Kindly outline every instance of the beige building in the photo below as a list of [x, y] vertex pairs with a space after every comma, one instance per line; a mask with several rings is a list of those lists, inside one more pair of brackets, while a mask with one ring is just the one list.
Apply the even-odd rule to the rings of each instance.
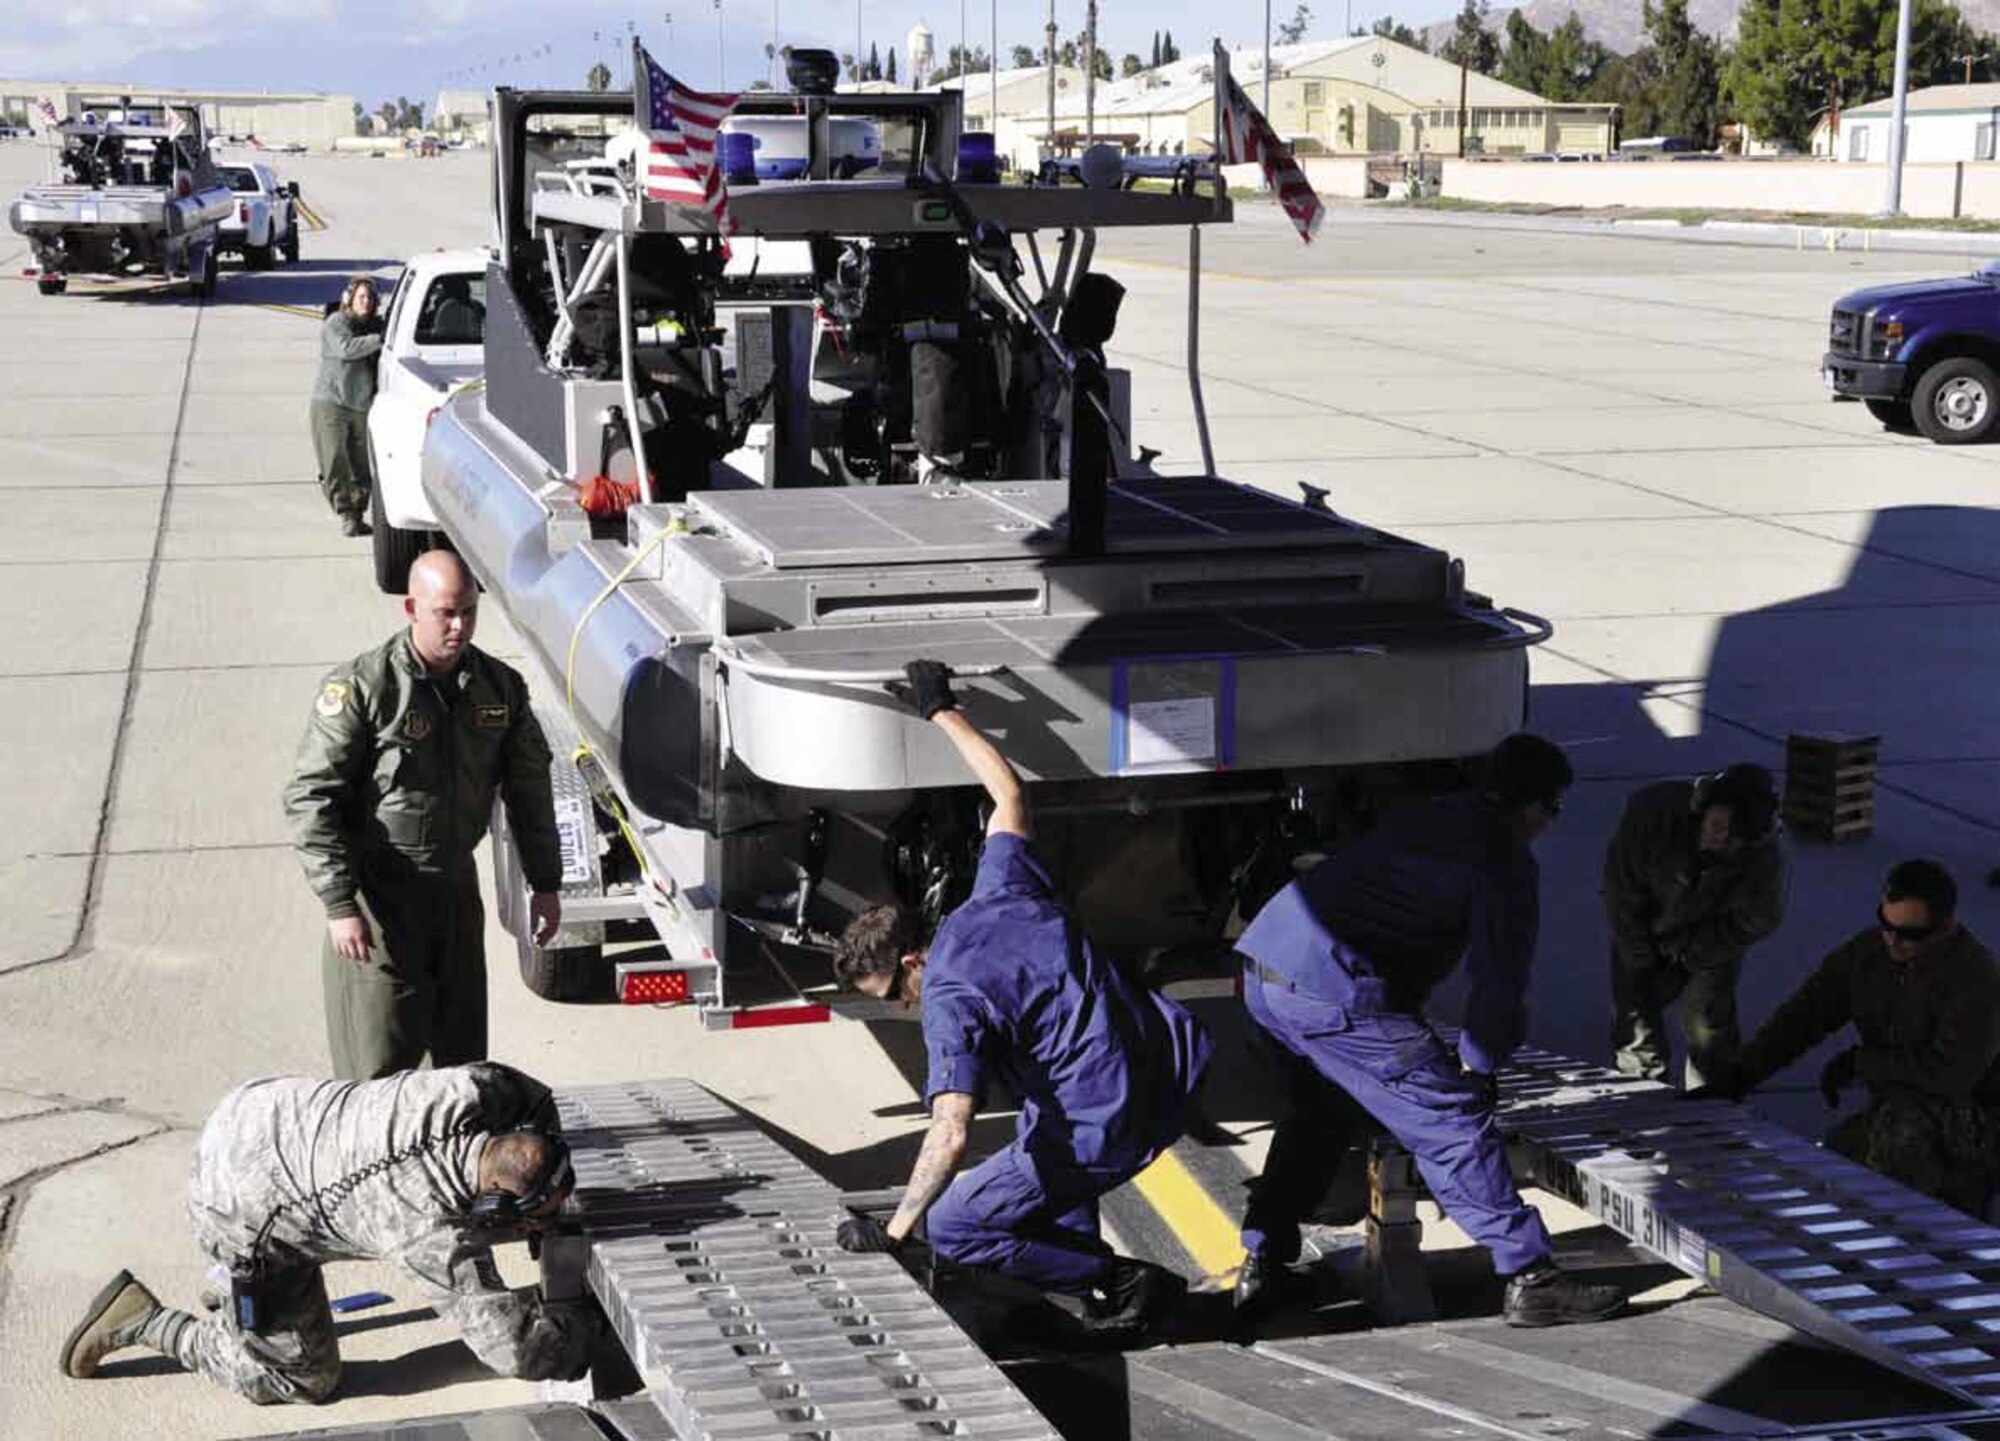
[[[1305, 154], [1457, 154], [1463, 127], [1469, 152], [1495, 155], [1551, 153], [1606, 154], [1615, 146], [1617, 111], [1611, 104], [1559, 104], [1481, 74], [1466, 72], [1461, 112], [1461, 70], [1453, 63], [1381, 37], [1363, 36], [1278, 47], [1271, 51], [1270, 118], [1275, 129]], [[1053, 136], [1047, 113], [1046, 84], [1019, 83], [1002, 89], [997, 130], [1001, 148], [1016, 166], [1030, 166], [1047, 147], [1073, 152], [1092, 138], [1146, 154], [1206, 153], [1213, 147], [1213, 66], [1204, 54], [1118, 81], [1097, 83], [1093, 124], [1087, 127], [1081, 76], [1059, 89]], [[1262, 49], [1244, 48], [1232, 52], [1231, 72], [1256, 104], [1264, 103]], [[967, 108], [985, 109], [976, 76]]]
[[487, 91], [443, 89], [438, 93], [426, 118], [426, 130], [447, 138], [461, 137], [478, 144], [487, 144], [490, 128], [488, 103], [491, 95]]
[[140, 84], [130, 81], [91, 83], [0, 79], [0, 116], [19, 116], [39, 125], [37, 102], [46, 98], [61, 116], [88, 102], [127, 96], [185, 102], [198, 106], [211, 135], [252, 136], [268, 142], [302, 142], [316, 150], [329, 148], [335, 139], [356, 134], [353, 96], [308, 92], [257, 92], [183, 89]]

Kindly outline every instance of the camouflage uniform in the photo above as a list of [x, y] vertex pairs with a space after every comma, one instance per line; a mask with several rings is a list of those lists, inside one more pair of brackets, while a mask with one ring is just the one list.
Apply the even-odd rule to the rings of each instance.
[[1611, 965], [1614, 1013], [1612, 1043], [1616, 1066], [1625, 1074], [1663, 1080], [1669, 1074], [1669, 1054], [1664, 1029], [1664, 1008], [1679, 999], [1692, 1085], [1726, 1063], [1740, 1043], [1735, 989], [1747, 948], [1777, 929], [1785, 910], [1789, 864], [1777, 832], [1728, 856], [1704, 857], [1698, 847], [1701, 816], [1693, 810], [1694, 782], [1669, 781], [1643, 787], [1629, 799], [1605, 858], [1602, 891], [1612, 934]]
[[373, 483], [365, 424], [376, 388], [376, 359], [383, 345], [383, 322], [379, 316], [364, 320], [342, 310], [324, 321], [321, 340], [321, 361], [312, 394], [310, 415], [321, 486], [331, 508], [338, 515], [362, 518], [369, 508]]
[[500, 1280], [487, 1239], [459, 1224], [478, 1194], [478, 1161], [489, 1134], [527, 1125], [560, 1128], [547, 1088], [504, 1065], [486, 1064], [404, 1074], [376, 1082], [331, 1082], [289, 1077], [252, 1081], [229, 1093], [212, 1113], [201, 1134], [191, 1177], [189, 1211], [200, 1246], [224, 1267], [255, 1254], [264, 1263], [266, 1320], [261, 1336], [244, 1332], [229, 1309], [199, 1321], [174, 1312], [158, 1329], [173, 1337], [172, 1351], [186, 1367], [257, 1403], [322, 1401], [338, 1384], [340, 1360], [320, 1266], [331, 1260], [390, 1260], [408, 1272], [422, 1299], [455, 1325], [476, 1356], [496, 1373], [533, 1379], [574, 1376], [583, 1370], [596, 1322], [585, 1304], [544, 1302], [536, 1292], [512, 1293]]
[[1850, 1021], [1858, 1031], [1857, 1075], [1869, 1087], [1868, 1105], [1829, 1132], [1825, 1143], [1832, 1149], [1909, 1187], [1980, 1216], [2000, 1176], [2000, 1078], [1993, 1073], [2000, 1047], [2000, 970], [1990, 952], [1966, 929], [1904, 965], [1892, 959], [1877, 929], [1868, 928], [1837, 948], [1766, 1023], [1742, 1053], [1743, 1080], [1753, 1086], [1783, 1069]]
[[484, 1058], [487, 1046], [484, 922], [474, 863], [474, 851], [486, 832], [496, 790], [503, 798], [527, 882], [537, 892], [560, 889], [562, 866], [551, 795], [550, 750], [529, 705], [526, 682], [511, 668], [469, 645], [453, 673], [431, 676], [405, 632], [331, 673], [322, 686], [283, 802], [306, 873], [330, 920], [366, 914], [377, 942], [369, 961], [357, 964], [333, 953], [330, 936], [321, 937], [328, 1035], [338, 1076], [369, 1080], [418, 1065], [427, 1052], [437, 1066]]

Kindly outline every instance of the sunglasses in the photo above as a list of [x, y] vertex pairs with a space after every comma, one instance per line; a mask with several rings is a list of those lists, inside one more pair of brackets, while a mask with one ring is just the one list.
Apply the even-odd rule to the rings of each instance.
[[1935, 922], [1925, 926], [1900, 926], [1891, 924], [1887, 919], [1885, 909], [1878, 906], [1877, 919], [1878, 927], [1883, 934], [1905, 942], [1918, 943], [1929, 939], [1935, 935], [1939, 928]]

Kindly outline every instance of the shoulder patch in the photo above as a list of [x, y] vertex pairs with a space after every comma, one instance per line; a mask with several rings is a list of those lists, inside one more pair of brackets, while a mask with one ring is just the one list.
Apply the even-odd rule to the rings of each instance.
[[505, 729], [509, 723], [512, 709], [507, 703], [478, 704], [475, 714], [475, 724], [479, 729]]
[[325, 681], [315, 703], [315, 710], [320, 717], [331, 718], [340, 714], [345, 707], [351, 690], [350, 683], [343, 681]]

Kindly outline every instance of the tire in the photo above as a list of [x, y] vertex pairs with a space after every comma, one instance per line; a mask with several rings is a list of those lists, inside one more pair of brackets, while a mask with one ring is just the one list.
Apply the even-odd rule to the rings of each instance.
[[46, 296], [53, 296], [62, 294], [66, 289], [66, 277], [39, 276], [36, 281], [39, 294]]
[[428, 532], [392, 526], [386, 519], [380, 493], [379, 470], [371, 493], [371, 510], [372, 544], [378, 588], [385, 594], [400, 596], [406, 593], [410, 568], [417, 557], [428, 548]]
[[1917, 382], [1912, 401], [1913, 418], [1920, 431], [1935, 443], [1950, 445], [1976, 443], [1989, 438], [2000, 419], [2000, 376], [1985, 362], [1969, 356], [1955, 356], [1939, 360], [1923, 371]]
[[268, 270], [274, 267], [274, 247], [268, 244], [262, 246], [246, 245], [243, 252], [245, 268], [249, 270]]
[[216, 249], [210, 248], [201, 252], [199, 258], [191, 257], [188, 282], [189, 294], [196, 299], [211, 299], [216, 293], [219, 281], [219, 257]]
[[1869, 413], [1889, 431], [1902, 434], [1916, 434], [1916, 425], [1911, 404], [1903, 400], [1868, 398], [1864, 402]]
[[279, 247], [284, 260], [289, 263], [297, 263], [300, 257], [299, 230], [296, 213], [294, 213], [291, 224]]
[[524, 939], [517, 942], [522, 980], [529, 991], [542, 999], [557, 1002], [572, 1002], [589, 998], [598, 987], [603, 975], [603, 949], [595, 945], [541, 949]]

